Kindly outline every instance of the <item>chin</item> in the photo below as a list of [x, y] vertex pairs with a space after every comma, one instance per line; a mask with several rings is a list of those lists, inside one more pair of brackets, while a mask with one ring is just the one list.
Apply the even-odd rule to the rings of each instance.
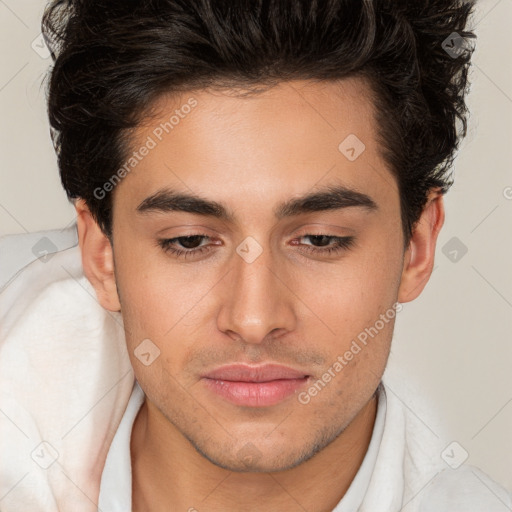
[[291, 448], [286, 452], [284, 447], [281, 445], [278, 453], [276, 448], [269, 449], [267, 454], [265, 449], [259, 450], [253, 442], [249, 442], [233, 453], [211, 453], [211, 451], [205, 451], [195, 445], [195, 448], [199, 453], [213, 464], [229, 471], [239, 473], [268, 473], [289, 470], [297, 466], [311, 458], [320, 450], [316, 446], [310, 450], [305, 451], [303, 446], [299, 450]]

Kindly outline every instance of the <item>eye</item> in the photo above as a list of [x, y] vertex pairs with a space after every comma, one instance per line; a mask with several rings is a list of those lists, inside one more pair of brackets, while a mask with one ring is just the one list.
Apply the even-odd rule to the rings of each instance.
[[[207, 235], [201, 234], [195, 234], [193, 235], [185, 236], [168, 239], [160, 239], [158, 242], [159, 244], [165, 252], [174, 254], [177, 257], [183, 257], [185, 258], [191, 255], [201, 254], [211, 249], [211, 246], [205, 245], [199, 245], [203, 239], [211, 239]], [[180, 244], [182, 249], [178, 244]]]
[[355, 236], [349, 236], [341, 237], [324, 234], [304, 234], [296, 240], [309, 239], [314, 245], [303, 244], [299, 244], [304, 246], [301, 250], [315, 254], [335, 254], [346, 250], [353, 246], [355, 242]]
[[[348, 249], [353, 246], [356, 239], [352, 236], [341, 237], [323, 234], [306, 234], [293, 241], [293, 245], [298, 245], [302, 246], [300, 250], [306, 252], [318, 255], [336, 254]], [[203, 234], [196, 234], [192, 235], [158, 240], [159, 246], [167, 253], [172, 254], [178, 258], [185, 258], [206, 253], [211, 251], [213, 247], [211, 244], [201, 244], [201, 242], [210, 240], [210, 236]], [[296, 240], [309, 239], [314, 245], [302, 244], [296, 243]]]

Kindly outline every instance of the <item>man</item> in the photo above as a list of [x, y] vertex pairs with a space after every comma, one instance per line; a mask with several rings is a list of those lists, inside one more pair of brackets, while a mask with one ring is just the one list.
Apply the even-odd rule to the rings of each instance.
[[[86, 483], [70, 477], [50, 485], [58, 507], [96, 506], [103, 511], [294, 511], [501, 510], [512, 505], [509, 495], [482, 472], [465, 465], [458, 473], [445, 465], [433, 440], [381, 382], [390, 349], [396, 313], [421, 293], [432, 272], [437, 237], [444, 221], [443, 195], [450, 186], [448, 172], [466, 124], [464, 99], [471, 48], [466, 44], [472, 34], [464, 29], [472, 6], [458, 1], [389, 2], [309, 1], [56, 1], [48, 6], [43, 25], [56, 59], [49, 86], [49, 109], [63, 185], [76, 206], [78, 237], [83, 271], [104, 311], [121, 316], [127, 352], [136, 379], [130, 396], [115, 401], [120, 415], [92, 424], [102, 435], [85, 437], [85, 445], [95, 452], [96, 472]], [[65, 496], [74, 486], [84, 491], [80, 506]], [[32, 456], [44, 458], [53, 448], [50, 442]], [[53, 509], [35, 499], [35, 509]], [[60, 469], [67, 476], [64, 453]], [[110, 336], [86, 331], [88, 337]]]

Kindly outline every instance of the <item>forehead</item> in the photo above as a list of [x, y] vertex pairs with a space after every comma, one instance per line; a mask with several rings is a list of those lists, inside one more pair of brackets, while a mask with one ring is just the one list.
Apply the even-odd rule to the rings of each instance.
[[145, 146], [150, 147], [137, 162], [135, 167], [117, 188], [126, 190], [125, 194], [117, 190], [135, 209], [145, 198], [163, 188], [201, 195], [223, 203], [231, 202], [236, 210], [250, 199], [255, 211], [267, 212], [269, 202], [276, 203], [319, 186], [342, 185], [379, 196], [384, 186], [385, 192], [398, 195], [394, 179], [382, 160], [377, 142], [374, 108], [368, 84], [359, 77], [333, 82], [289, 81], [255, 94], [248, 94], [236, 89], [210, 89], [194, 90], [177, 95], [160, 97], [151, 110], [151, 114], [133, 131], [129, 150], [137, 152]]

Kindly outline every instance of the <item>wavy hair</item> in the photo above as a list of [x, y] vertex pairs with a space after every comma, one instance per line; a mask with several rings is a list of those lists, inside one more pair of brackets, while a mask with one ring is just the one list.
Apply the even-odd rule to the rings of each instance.
[[[451, 169], [460, 140], [466, 135], [468, 114], [465, 101], [472, 48], [467, 42], [476, 36], [465, 28], [473, 8], [473, 2], [457, 0], [73, 0], [54, 0], [47, 6], [42, 23], [43, 33], [54, 60], [48, 84], [48, 112], [62, 183], [70, 199], [83, 198], [106, 235], [112, 234], [112, 193], [100, 201], [92, 191], [104, 184], [122, 164], [127, 153], [126, 133], [138, 124], [160, 95], [210, 87], [234, 87], [256, 92], [279, 82], [293, 79], [336, 80], [359, 75], [368, 80], [375, 108], [380, 150], [398, 183], [404, 238], [407, 246], [414, 227], [426, 203], [429, 190], [439, 186], [444, 194], [452, 184]], [[458, 52], [447, 51], [447, 41]]]

